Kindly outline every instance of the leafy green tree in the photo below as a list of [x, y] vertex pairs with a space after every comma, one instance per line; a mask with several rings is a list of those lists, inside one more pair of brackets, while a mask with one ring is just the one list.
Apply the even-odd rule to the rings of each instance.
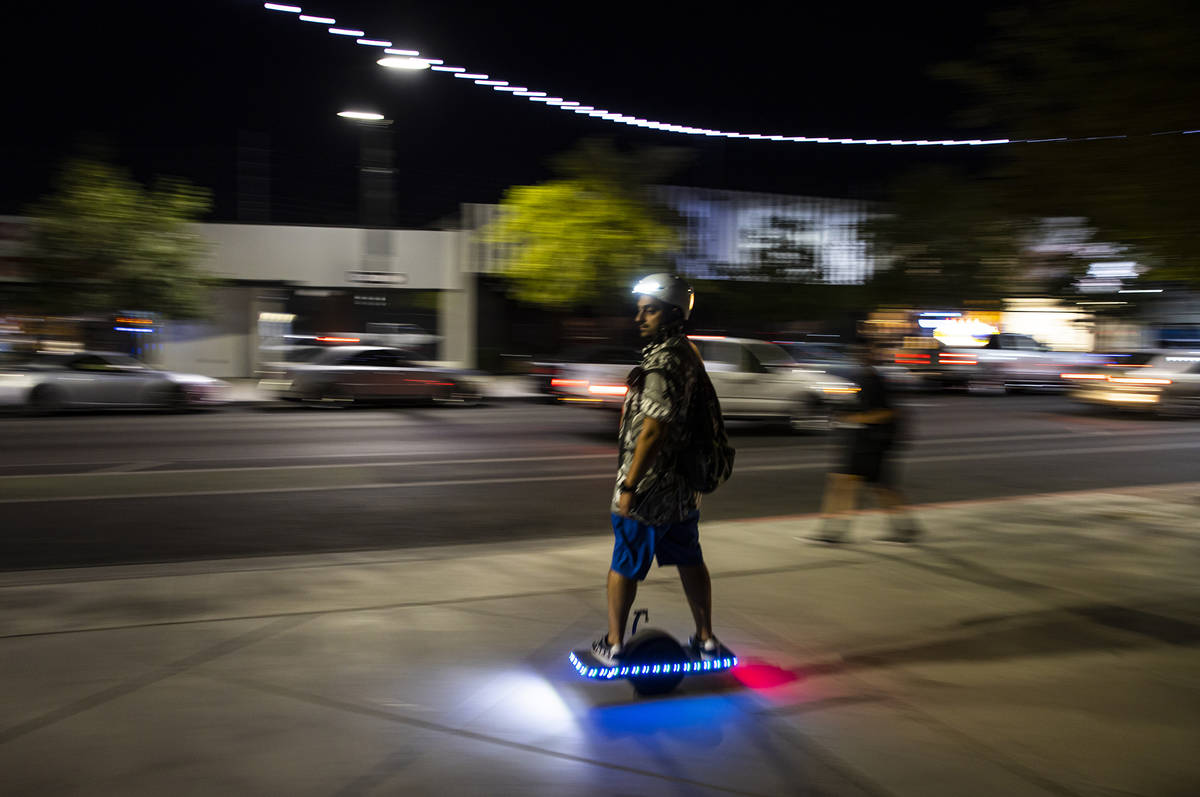
[[993, 178], [968, 178], [945, 168], [933, 167], [909, 173], [894, 183], [892, 201], [887, 211], [869, 218], [861, 230], [873, 255], [881, 265], [866, 287], [873, 303], [925, 306], [997, 306], [1002, 299], [1025, 296], [1074, 296], [1074, 285], [1093, 259], [1121, 252], [1120, 248], [1095, 241], [1095, 230], [1078, 217], [1037, 218], [1012, 212], [1000, 180]]
[[890, 211], [871, 218], [861, 229], [874, 256], [886, 266], [877, 270], [868, 287], [879, 303], [961, 306], [965, 303], [994, 301], [1013, 293], [1022, 270], [1022, 253], [1029, 225], [1009, 216], [985, 184], [969, 181], [944, 168], [932, 168], [910, 174], [896, 183]]
[[209, 277], [195, 265], [205, 251], [201, 237], [187, 226], [210, 208], [209, 192], [177, 179], [165, 178], [148, 190], [119, 168], [98, 159], [77, 159], [65, 164], [56, 191], [31, 209], [33, 234], [29, 273], [36, 284], [37, 299], [45, 311], [59, 313], [112, 312], [122, 310], [146, 310], [178, 318], [203, 316]]
[[975, 94], [976, 102], [963, 121], [1016, 139], [1078, 139], [1014, 145], [1002, 150], [1007, 159], [1002, 171], [1010, 203], [1039, 216], [1087, 216], [1103, 239], [1129, 246], [1162, 277], [1200, 281], [1200, 236], [1196, 235], [1200, 178], [1200, 134], [1180, 134], [1200, 127], [1196, 98], [1200, 77], [1200, 50], [1194, 38], [1200, 27], [1200, 5], [1190, 0], [1036, 0], [997, 15], [992, 42], [974, 60], [940, 67], [940, 75], [961, 82]]
[[628, 285], [638, 272], [671, 269], [669, 255], [680, 247], [680, 237], [674, 215], [654, 202], [646, 188], [674, 170], [683, 161], [681, 151], [669, 148], [652, 148], [624, 154], [608, 142], [591, 140], [556, 160], [557, 178], [535, 186], [513, 186], [504, 195], [497, 219], [480, 232], [484, 242], [501, 248], [506, 273], [516, 299], [549, 308], [571, 308]]

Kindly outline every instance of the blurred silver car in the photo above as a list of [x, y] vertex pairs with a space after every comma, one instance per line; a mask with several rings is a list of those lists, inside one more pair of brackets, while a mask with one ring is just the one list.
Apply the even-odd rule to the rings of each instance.
[[[593, 385], [603, 385], [611, 382], [613, 387], [622, 387], [630, 370], [640, 362], [640, 348], [610, 344], [573, 350], [555, 359], [548, 358], [533, 363], [532, 374], [540, 392], [558, 399], [580, 396], [579, 371], [587, 371]], [[610, 399], [619, 399], [618, 404], [623, 402], [624, 390], [617, 390], [621, 396], [607, 395]], [[598, 394], [594, 391], [588, 394], [586, 390], [581, 392], [591, 397]]]
[[820, 431], [830, 427], [834, 411], [855, 401], [859, 388], [851, 381], [822, 369], [800, 364], [781, 346], [761, 340], [720, 336], [690, 335], [700, 352], [721, 404], [724, 416], [730, 419], [785, 419], [794, 431]]
[[227, 382], [207, 376], [159, 370], [124, 354], [92, 351], [68, 353], [7, 354], [0, 362], [0, 404], [45, 412], [76, 408], [156, 407], [172, 409], [187, 409], [216, 406], [229, 401], [231, 387]]
[[[723, 414], [727, 419], [784, 420], [796, 431], [829, 429], [834, 409], [853, 401], [859, 389], [853, 382], [821, 369], [800, 364], [781, 346], [761, 340], [721, 336], [689, 335], [699, 350], [722, 407]], [[575, 363], [565, 364], [552, 383], [560, 401], [575, 402], [620, 409], [626, 393], [625, 380], [632, 366], [621, 363]]]
[[269, 395], [279, 399], [329, 405], [341, 405], [358, 403], [412, 401], [432, 401], [442, 403], [475, 404], [482, 397], [482, 387], [475, 375], [461, 369], [421, 364], [408, 359], [409, 353], [403, 349], [371, 346], [340, 346], [322, 351], [304, 362], [285, 362], [265, 365], [262, 370], [266, 377], [259, 381], [259, 388]]
[[1177, 350], [1160, 353], [1134, 353], [1112, 356], [1111, 364], [1105, 367], [1062, 373], [1063, 379], [1075, 385], [1071, 395], [1078, 400], [1092, 405], [1156, 413], [1167, 416], [1200, 416], [1200, 351]]
[[[854, 357], [841, 345], [828, 342], [802, 342], [782, 340], [776, 340], [770, 342], [783, 346], [793, 358], [801, 365], [835, 375], [854, 382], [859, 378], [861, 367]], [[873, 366], [884, 378], [891, 390], [919, 390], [923, 385], [922, 380], [903, 366], [893, 364], [889, 358], [889, 362], [878, 362]]]

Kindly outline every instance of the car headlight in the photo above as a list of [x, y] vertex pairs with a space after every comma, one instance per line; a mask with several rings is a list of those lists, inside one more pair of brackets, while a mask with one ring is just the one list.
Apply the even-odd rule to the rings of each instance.
[[1156, 403], [1160, 400], [1160, 396], [1155, 393], [1127, 392], [1121, 391], [1106, 391], [1103, 396], [1105, 400], [1115, 403], [1140, 404], [1147, 404]]

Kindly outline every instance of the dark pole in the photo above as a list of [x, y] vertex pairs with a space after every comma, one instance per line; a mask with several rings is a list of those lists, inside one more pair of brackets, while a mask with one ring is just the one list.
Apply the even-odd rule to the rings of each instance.
[[395, 174], [391, 136], [391, 120], [360, 121], [360, 160], [359, 171], [360, 193], [360, 223], [367, 228], [366, 239], [366, 252], [368, 259], [379, 258], [390, 259], [391, 253], [389, 229], [394, 227], [396, 221]]
[[360, 219], [366, 227], [392, 227], [395, 223], [395, 197], [393, 157], [390, 120], [375, 122], [360, 122], [361, 133], [360, 146]]

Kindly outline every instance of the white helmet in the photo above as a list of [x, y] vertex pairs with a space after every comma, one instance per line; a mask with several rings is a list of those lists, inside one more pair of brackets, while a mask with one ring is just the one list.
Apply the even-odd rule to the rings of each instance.
[[655, 273], [643, 278], [636, 283], [632, 291], [634, 295], [645, 295], [679, 308], [682, 312], [684, 321], [688, 319], [694, 305], [694, 292], [690, 285], [682, 278], [676, 275], [668, 273]]

